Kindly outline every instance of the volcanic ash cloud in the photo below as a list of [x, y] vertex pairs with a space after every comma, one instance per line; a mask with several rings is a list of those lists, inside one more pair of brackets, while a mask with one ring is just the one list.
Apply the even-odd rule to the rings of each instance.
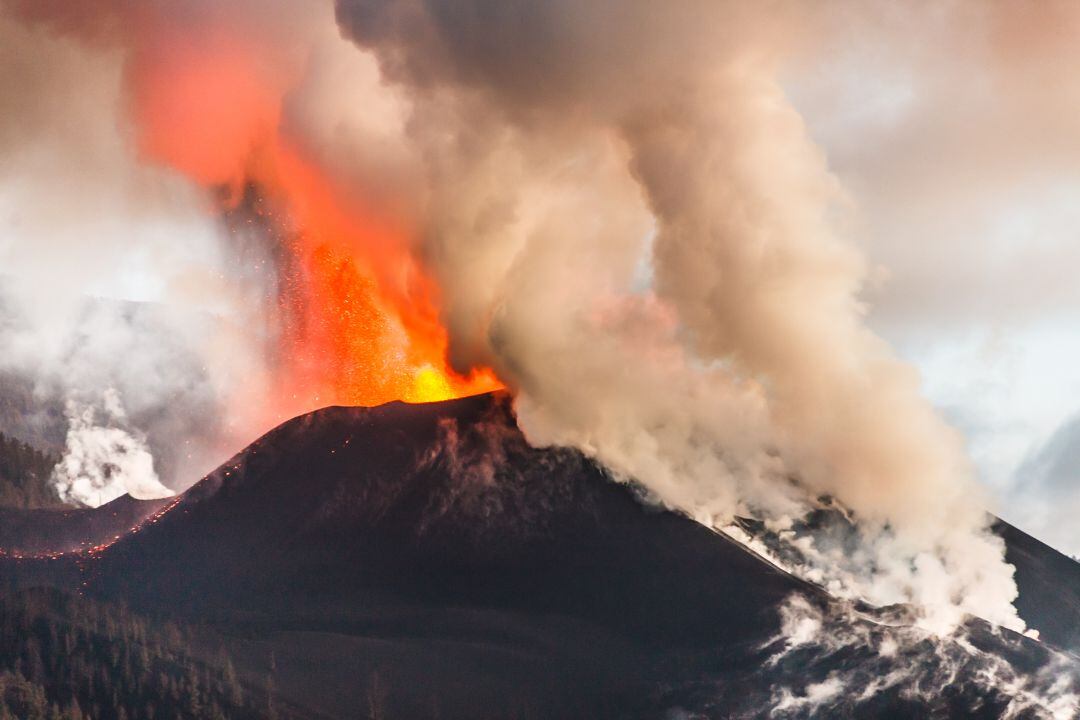
[[387, 77], [407, 90], [414, 107], [408, 135], [423, 151], [429, 180], [423, 249], [440, 281], [454, 357], [460, 365], [489, 364], [516, 389], [521, 421], [534, 442], [580, 446], [619, 475], [644, 482], [661, 500], [714, 525], [740, 514], [762, 517], [780, 526], [810, 510], [819, 496], [832, 496], [858, 518], [869, 554], [861, 575], [841, 579], [854, 593], [876, 602], [911, 601], [927, 608], [926, 622], [947, 629], [967, 610], [1009, 627], [1023, 627], [1011, 605], [1016, 591], [1001, 542], [987, 532], [984, 503], [958, 437], [919, 395], [917, 375], [864, 327], [857, 295], [864, 281], [865, 263], [837, 229], [845, 198], [784, 92], [779, 73], [822, 19], [804, 6], [770, 5], [768, 13], [740, 3], [693, 2], [660, 7], [653, 3], [537, 3], [478, 0], [451, 5], [414, 1], [340, 0], [337, 15], [343, 31], [377, 56]]

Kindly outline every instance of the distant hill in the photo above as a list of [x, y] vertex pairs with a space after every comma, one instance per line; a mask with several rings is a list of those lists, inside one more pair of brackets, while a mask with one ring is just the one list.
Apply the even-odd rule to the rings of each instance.
[[62, 399], [58, 396], [44, 397], [36, 394], [34, 381], [25, 374], [9, 370], [0, 370], [0, 434], [22, 441], [44, 452], [59, 454], [64, 448], [67, 425]]

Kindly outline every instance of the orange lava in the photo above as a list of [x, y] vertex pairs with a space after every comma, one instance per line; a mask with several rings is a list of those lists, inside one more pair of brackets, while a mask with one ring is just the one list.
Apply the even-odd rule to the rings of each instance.
[[260, 171], [258, 182], [275, 194], [296, 229], [286, 242], [292, 261], [283, 290], [285, 364], [281, 392], [306, 395], [313, 405], [336, 403], [370, 405], [397, 399], [414, 402], [446, 400], [502, 387], [491, 371], [479, 368], [465, 376], [455, 372], [446, 364], [448, 337], [438, 318], [437, 289], [409, 250], [408, 233], [377, 213], [364, 210], [338, 193], [314, 166], [284, 144], [277, 144], [273, 162]]
[[292, 79], [287, 64], [266, 63], [275, 52], [238, 43], [235, 38], [175, 36], [162, 32], [153, 46], [139, 49], [132, 65], [133, 111], [141, 151], [153, 160], [170, 166], [208, 188], [255, 186], [269, 199], [269, 219], [279, 227], [286, 249], [279, 308], [280, 358], [269, 403], [281, 414], [332, 404], [376, 404], [397, 399], [415, 402], [442, 400], [496, 389], [502, 386], [490, 369], [476, 368], [462, 375], [447, 363], [448, 335], [439, 321], [438, 290], [412, 252], [412, 231], [403, 220], [390, 217], [339, 187], [282, 128], [281, 105]]

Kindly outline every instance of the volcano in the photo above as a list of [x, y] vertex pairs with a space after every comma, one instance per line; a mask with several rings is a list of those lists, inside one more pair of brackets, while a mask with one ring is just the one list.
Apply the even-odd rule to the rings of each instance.
[[91, 511], [35, 515], [32, 521], [4, 517], [4, 543], [34, 550], [37, 556], [0, 558], [6, 580], [19, 587], [48, 584], [151, 615], [197, 623], [233, 653], [245, 678], [271, 674], [277, 691], [303, 717], [474, 718], [839, 717], [1040, 717], [1075, 704], [1079, 685], [1076, 627], [1080, 627], [1080, 566], [1006, 524], [999, 525], [1020, 582], [1019, 611], [1042, 639], [1025, 637], [972, 618], [956, 637], [939, 638], [918, 630], [907, 607], [874, 608], [838, 599], [770, 564], [729, 537], [657, 505], [635, 484], [617, 482], [577, 450], [531, 447], [518, 427], [507, 395], [492, 394], [414, 406], [397, 402], [373, 408], [331, 407], [294, 419], [273, 430], [179, 497], [151, 507], [125, 500]]
[[124, 495], [98, 508], [44, 509], [29, 510], [0, 508], [0, 548], [8, 555], [33, 556], [75, 553], [115, 541], [169, 503], [169, 499], [140, 500]]

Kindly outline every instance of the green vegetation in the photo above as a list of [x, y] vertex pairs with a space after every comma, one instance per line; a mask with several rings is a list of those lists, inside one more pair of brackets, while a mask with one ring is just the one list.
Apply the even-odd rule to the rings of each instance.
[[0, 507], [37, 508], [65, 507], [49, 481], [52, 470], [59, 460], [58, 456], [40, 451], [28, 444], [0, 433]]
[[154, 621], [136, 615], [125, 608], [102, 604], [54, 590], [38, 589], [10, 592], [0, 596], [0, 719], [41, 720], [133, 720], [138, 717], [153, 720], [243, 720], [285, 716], [263, 684], [253, 689], [242, 684], [225, 649], [206, 651], [191, 631], [176, 623]]

